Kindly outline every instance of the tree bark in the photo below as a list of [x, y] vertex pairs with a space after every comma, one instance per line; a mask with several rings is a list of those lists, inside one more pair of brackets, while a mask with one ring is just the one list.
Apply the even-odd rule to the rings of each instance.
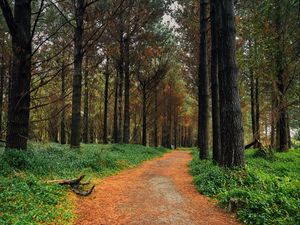
[[82, 79], [82, 72], [83, 50], [83, 44], [84, 22], [83, 24], [85, 8], [84, 4], [84, 0], [74, 0], [75, 15], [76, 21], [76, 26], [74, 32], [74, 64], [73, 85], [72, 108], [72, 113], [71, 136], [71, 147], [76, 148], [80, 148], [81, 126], [81, 101]]
[[220, 33], [219, 50], [221, 62], [219, 62], [221, 67], [219, 80], [220, 88], [220, 93], [221, 137], [222, 160], [221, 165], [225, 167], [244, 166], [244, 134], [242, 122], [242, 117], [240, 99], [237, 79], [238, 73], [236, 63], [235, 23], [234, 10], [234, 0], [222, 0], [220, 6]]
[[23, 0], [15, 1], [14, 8], [14, 15], [12, 12], [8, 2], [4, 0], [0, 1], [0, 6], [12, 37], [12, 50], [13, 58], [12, 71], [10, 79], [9, 99], [8, 108], [8, 120], [7, 127], [6, 148], [25, 149], [27, 148], [27, 142], [29, 130], [30, 98], [31, 67], [32, 38], [31, 27], [31, 0]]
[[208, 86], [209, 80], [208, 82], [207, 61], [207, 32], [208, 2], [207, 0], [200, 0], [200, 56], [198, 84], [198, 93], [199, 91], [198, 102], [199, 109], [198, 116], [198, 145], [200, 152], [200, 159], [209, 159], [209, 122], [208, 99], [209, 95], [208, 90]]
[[212, 117], [213, 139], [213, 159], [216, 163], [220, 161], [221, 148], [220, 125], [220, 107], [219, 92], [218, 59], [218, 29], [219, 25], [217, 15], [218, 17], [218, 0], [211, 0], [210, 7], [211, 30], [211, 46], [212, 44], [211, 51], [211, 82], [212, 104]]

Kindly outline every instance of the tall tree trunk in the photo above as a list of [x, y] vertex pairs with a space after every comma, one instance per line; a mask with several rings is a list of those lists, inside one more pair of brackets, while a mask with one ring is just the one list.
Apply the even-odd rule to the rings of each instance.
[[108, 102], [109, 80], [109, 70], [108, 68], [109, 64], [109, 60], [107, 57], [107, 62], [105, 74], [105, 82], [104, 99], [104, 111], [103, 131], [103, 142], [104, 144], [108, 144], [107, 135], [107, 131], [108, 111]]
[[32, 39], [31, 26], [31, 0], [25, 0], [19, 1], [15, 0], [14, 9], [14, 13], [13, 13], [7, 1], [0, 1], [0, 5], [11, 35], [12, 37], [12, 46], [13, 60], [12, 71], [10, 79], [10, 85], [8, 109], [8, 120], [7, 127], [6, 148], [25, 149], [27, 148], [27, 142], [29, 130], [30, 96], [31, 66]]
[[221, 57], [219, 62], [221, 66], [219, 81], [220, 87], [220, 99], [221, 131], [221, 138], [222, 160], [221, 165], [227, 167], [240, 166], [244, 166], [244, 134], [242, 122], [242, 117], [240, 99], [237, 79], [238, 73], [236, 63], [235, 23], [234, 10], [234, 0], [222, 0], [220, 6], [220, 31], [219, 52]]
[[61, 81], [61, 93], [62, 105], [61, 118], [61, 122], [60, 129], [61, 127], [60, 134], [60, 143], [62, 144], [66, 144], [66, 138], [65, 121], [65, 97], [66, 93], [65, 82], [65, 77], [66, 75], [64, 58], [62, 64]]
[[282, 24], [282, 9], [281, 4], [282, 4], [280, 0], [276, 0], [275, 3], [276, 16], [275, 19], [275, 27], [277, 35], [276, 40], [276, 60], [275, 58], [276, 64], [277, 85], [278, 103], [278, 112], [277, 129], [279, 141], [279, 151], [288, 151], [289, 147], [288, 140], [289, 133], [288, 135], [287, 116], [286, 102], [285, 91], [285, 77], [284, 60], [284, 56], [282, 42], [282, 35], [283, 31]]
[[143, 121], [142, 138], [142, 143], [145, 147], [147, 144], [147, 97], [146, 88], [144, 84], [142, 87], [143, 88], [142, 91], [142, 117]]
[[83, 138], [82, 138], [84, 143], [86, 144], [90, 141], [88, 141], [89, 119], [89, 95], [88, 78], [88, 59], [86, 55], [86, 63], [85, 68], [86, 66], [84, 73], [84, 107], [83, 124]]
[[118, 138], [119, 140], [118, 133], [118, 93], [119, 81], [120, 77], [118, 76], [120, 76], [118, 72], [117, 73], [115, 81], [115, 88], [114, 105], [114, 111], [113, 128], [113, 141], [114, 143], [118, 143]]
[[81, 101], [82, 79], [82, 72], [83, 50], [83, 42], [84, 22], [83, 24], [85, 8], [84, 4], [84, 0], [74, 0], [74, 2], [76, 25], [74, 32], [74, 64], [73, 85], [72, 108], [72, 113], [71, 136], [71, 147], [76, 148], [80, 148], [81, 126]]
[[124, 42], [125, 58], [124, 70], [125, 74], [124, 93], [124, 117], [123, 136], [123, 142], [125, 143], [129, 143], [130, 135], [130, 103], [129, 99], [130, 95], [130, 70], [129, 66], [130, 60], [130, 51], [129, 47], [130, 43], [130, 39], [127, 37]]
[[219, 93], [218, 60], [218, 27], [219, 27], [217, 15], [218, 15], [218, 0], [211, 0], [210, 8], [211, 30], [211, 46], [212, 44], [211, 51], [211, 82], [212, 104], [212, 117], [213, 139], [213, 159], [216, 163], [220, 161], [221, 147], [220, 124], [220, 112]]
[[118, 68], [119, 72], [119, 81], [118, 100], [118, 143], [122, 142], [122, 112], [123, 94], [124, 76], [124, 47], [123, 32], [122, 32], [120, 43], [120, 56]]
[[200, 152], [200, 159], [209, 159], [209, 122], [208, 99], [209, 95], [208, 90], [208, 86], [209, 80], [208, 82], [207, 61], [207, 25], [208, 9], [207, 11], [208, 5], [208, 0], [200, 0], [200, 56], [199, 71], [198, 90], [199, 94], [198, 99], [199, 110], [198, 119], [198, 145]]

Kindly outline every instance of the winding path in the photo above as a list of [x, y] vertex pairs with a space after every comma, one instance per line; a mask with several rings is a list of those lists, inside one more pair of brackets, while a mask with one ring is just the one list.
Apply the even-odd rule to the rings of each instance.
[[76, 207], [77, 219], [76, 224], [81, 225], [115, 225], [119, 224], [130, 225], [233, 225], [240, 224], [230, 215], [225, 213], [207, 198], [199, 194], [194, 187], [192, 183], [192, 178], [188, 173], [188, 162], [193, 158], [187, 151], [174, 151], [167, 154], [161, 158], [146, 162], [139, 167], [121, 172], [120, 174], [106, 178], [97, 182], [96, 188], [93, 194], [87, 198], [78, 198], [76, 201]]

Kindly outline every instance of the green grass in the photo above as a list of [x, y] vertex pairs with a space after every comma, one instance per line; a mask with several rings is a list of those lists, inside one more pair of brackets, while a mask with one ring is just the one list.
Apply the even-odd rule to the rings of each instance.
[[68, 147], [57, 144], [48, 144], [30, 143], [28, 151], [18, 151], [14, 150], [6, 151], [2, 148], [0, 150], [0, 224], [18, 224], [22, 225], [31, 224], [72, 224], [74, 218], [72, 202], [67, 198], [68, 188], [55, 184], [45, 184], [45, 181], [51, 179], [61, 179], [77, 177], [81, 174], [86, 174], [87, 178], [100, 178], [114, 174], [123, 169], [130, 168], [140, 164], [145, 160], [149, 160], [162, 155], [166, 152], [166, 149], [160, 148], [150, 148], [138, 145], [82, 145], [81, 149], [75, 150]]
[[276, 153], [274, 158], [266, 159], [257, 155], [255, 150], [246, 150], [246, 167], [243, 169], [224, 169], [215, 165], [210, 161], [199, 161], [195, 150], [194, 153], [194, 158], [190, 165], [190, 171], [194, 178], [194, 182], [200, 193], [214, 198], [218, 200], [220, 205], [225, 208], [228, 207], [230, 199], [235, 199], [238, 203], [237, 216], [245, 224], [295, 225], [300, 224], [300, 149], [295, 149], [285, 153]]

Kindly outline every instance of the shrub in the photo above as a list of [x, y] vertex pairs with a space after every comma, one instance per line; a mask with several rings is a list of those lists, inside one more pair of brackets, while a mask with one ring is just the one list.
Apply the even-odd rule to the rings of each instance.
[[27, 151], [9, 150], [0, 149], [0, 224], [69, 224], [73, 224], [74, 218], [72, 204], [67, 197], [67, 189], [57, 184], [45, 184], [44, 180], [72, 178], [76, 177], [80, 174], [86, 174], [87, 178], [108, 176], [123, 169], [135, 166], [146, 160], [162, 155], [167, 150], [162, 148], [149, 148], [137, 145], [82, 145], [81, 149], [70, 149], [67, 145], [35, 143], [30, 143]]
[[[199, 161], [196, 153], [190, 165], [190, 169], [191, 173], [194, 177], [194, 182], [198, 190], [205, 195], [211, 196], [217, 199], [222, 207], [226, 208], [230, 208], [237, 213], [239, 219], [246, 224], [273, 224], [284, 225], [291, 224], [295, 225], [300, 224], [300, 180], [299, 176], [300, 172], [300, 150], [292, 150], [287, 153], [275, 153], [273, 158], [263, 157], [255, 150], [247, 150], [246, 155], [246, 159], [247, 163], [245, 169], [236, 169], [230, 170], [221, 168], [208, 161]], [[234, 210], [232, 208], [232, 201], [235, 205]]]

